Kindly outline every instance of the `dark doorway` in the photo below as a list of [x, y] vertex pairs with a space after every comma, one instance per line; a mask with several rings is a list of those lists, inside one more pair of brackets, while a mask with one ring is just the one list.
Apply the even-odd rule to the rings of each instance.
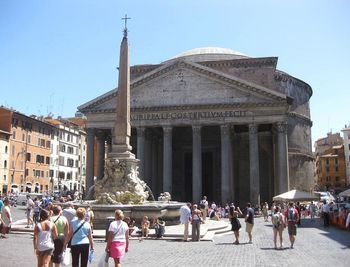
[[184, 172], [185, 190], [185, 197], [184, 201], [192, 201], [192, 153], [185, 153], [184, 158]]
[[205, 152], [203, 153], [202, 154], [202, 195], [208, 196], [207, 197], [207, 199], [214, 199], [214, 187], [215, 189], [213, 175], [214, 175], [213, 168], [213, 152]]

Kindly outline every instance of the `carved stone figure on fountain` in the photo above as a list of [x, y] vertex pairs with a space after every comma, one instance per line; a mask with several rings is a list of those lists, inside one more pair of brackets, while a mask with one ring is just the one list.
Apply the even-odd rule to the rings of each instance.
[[102, 204], [137, 204], [142, 203], [147, 200], [149, 195], [147, 191], [145, 182], [138, 178], [137, 166], [133, 166], [132, 162], [125, 160], [121, 160], [110, 158], [106, 159], [105, 170], [105, 175], [103, 179], [95, 183], [95, 198], [97, 203]]

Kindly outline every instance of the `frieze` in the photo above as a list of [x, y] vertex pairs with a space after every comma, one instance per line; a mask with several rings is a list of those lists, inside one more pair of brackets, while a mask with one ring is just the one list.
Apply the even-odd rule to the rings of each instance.
[[289, 112], [288, 115], [288, 117], [295, 118], [299, 120], [299, 122], [300, 122], [305, 125], [308, 126], [312, 127], [313, 123], [312, 122], [308, 117], [295, 112]]
[[160, 120], [170, 120], [189, 119], [193, 120], [210, 119], [220, 118], [235, 117], [243, 117], [247, 116], [248, 111], [194, 111], [191, 111], [187, 112], [168, 112], [158, 113], [136, 114], [131, 114], [131, 120], [134, 121]]

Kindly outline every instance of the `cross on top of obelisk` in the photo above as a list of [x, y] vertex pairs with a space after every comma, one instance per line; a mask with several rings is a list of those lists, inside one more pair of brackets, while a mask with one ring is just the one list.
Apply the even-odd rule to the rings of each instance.
[[124, 33], [124, 37], [127, 37], [127, 20], [132, 18], [127, 17], [126, 13], [124, 18], [121, 19], [124, 20], [125, 24]]

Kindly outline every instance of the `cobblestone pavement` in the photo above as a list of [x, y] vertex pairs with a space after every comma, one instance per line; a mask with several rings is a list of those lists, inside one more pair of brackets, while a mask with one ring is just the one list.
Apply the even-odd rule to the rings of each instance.
[[[253, 233], [253, 244], [247, 244], [248, 237], [244, 230], [241, 231], [241, 245], [232, 245], [233, 235], [232, 233], [214, 237], [214, 242], [183, 242], [175, 240], [145, 240], [141, 241], [131, 239], [130, 250], [122, 260], [122, 266], [309, 266], [349, 266], [350, 244], [350, 232], [338, 229], [334, 227], [325, 228], [318, 222], [311, 223], [310, 219], [302, 220], [302, 227], [298, 229], [298, 234], [294, 249], [290, 249], [287, 231], [284, 231], [284, 240], [285, 250], [273, 250], [271, 223], [264, 222], [262, 218], [257, 218]], [[0, 239], [0, 267], [17, 266], [29, 267], [36, 266], [36, 259], [33, 253], [32, 234], [9, 234], [9, 239]], [[96, 266], [104, 250], [105, 244], [103, 240], [95, 240], [95, 258], [91, 266]]]

